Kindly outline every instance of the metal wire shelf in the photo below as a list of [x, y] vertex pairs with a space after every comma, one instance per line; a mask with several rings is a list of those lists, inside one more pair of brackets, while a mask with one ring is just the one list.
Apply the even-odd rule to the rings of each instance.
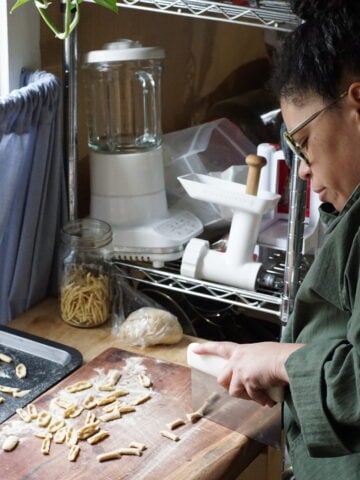
[[225, 22], [262, 28], [273, 29], [286, 32], [294, 29], [300, 23], [300, 19], [291, 13], [290, 7], [288, 3], [283, 1], [272, 1], [254, 2], [261, 8], [255, 8], [240, 6], [229, 1], [223, 2], [216, 2], [204, 0], [121, 0], [116, 3], [121, 8], [126, 8], [157, 12]]
[[249, 291], [211, 282], [184, 277], [178, 273], [178, 265], [175, 263], [167, 263], [165, 269], [155, 269], [141, 265], [124, 262], [116, 260], [112, 262], [115, 274], [117, 272], [126, 279], [186, 294], [219, 301], [227, 304], [239, 306], [245, 310], [271, 315], [275, 321], [280, 318], [282, 299], [281, 294], [277, 292], [268, 293], [270, 294], [254, 291]]

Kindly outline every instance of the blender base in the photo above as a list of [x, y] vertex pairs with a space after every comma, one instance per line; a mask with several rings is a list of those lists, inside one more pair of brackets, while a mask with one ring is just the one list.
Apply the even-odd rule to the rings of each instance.
[[159, 268], [163, 266], [165, 262], [180, 259], [182, 256], [187, 242], [192, 238], [203, 232], [203, 226], [200, 220], [190, 212], [186, 211], [172, 211], [170, 210], [167, 217], [151, 224], [131, 227], [122, 227], [113, 225], [113, 248], [112, 257], [115, 259], [134, 261], [152, 262], [154, 267]]

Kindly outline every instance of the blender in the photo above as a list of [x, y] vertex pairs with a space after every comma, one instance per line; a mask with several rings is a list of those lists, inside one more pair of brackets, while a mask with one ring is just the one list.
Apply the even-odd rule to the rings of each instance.
[[202, 232], [203, 226], [199, 219], [189, 211], [168, 209], [166, 197], [163, 162], [161, 119], [161, 81], [164, 50], [158, 47], [144, 47], [137, 41], [124, 39], [106, 44], [101, 50], [91, 51], [85, 55], [83, 67], [86, 75], [85, 89], [87, 106], [88, 142], [90, 149], [90, 216], [108, 222], [112, 227], [113, 233], [114, 257], [123, 260], [152, 262], [154, 266], [162, 267], [164, 262], [181, 258], [187, 241]]

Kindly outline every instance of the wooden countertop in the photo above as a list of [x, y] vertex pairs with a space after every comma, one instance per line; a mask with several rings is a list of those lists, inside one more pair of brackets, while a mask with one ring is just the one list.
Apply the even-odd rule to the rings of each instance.
[[[22, 331], [71, 346], [79, 350], [83, 354], [84, 363], [88, 362], [108, 348], [115, 347], [135, 353], [157, 358], [177, 364], [186, 365], [186, 348], [191, 341], [200, 340], [186, 335], [179, 344], [167, 346], [159, 346], [148, 348], [130, 347], [120, 342], [118, 338], [112, 334], [111, 325], [107, 325], [90, 329], [83, 329], [70, 326], [63, 322], [59, 316], [57, 300], [49, 297], [8, 324], [8, 326]], [[206, 455], [192, 459], [186, 468], [186, 472], [182, 472], [182, 478], [189, 480], [196, 480], [207, 479], [216, 480], [237, 479], [242, 472], [265, 447], [261, 444], [237, 432], [227, 431], [229, 432], [222, 441], [209, 447]]]

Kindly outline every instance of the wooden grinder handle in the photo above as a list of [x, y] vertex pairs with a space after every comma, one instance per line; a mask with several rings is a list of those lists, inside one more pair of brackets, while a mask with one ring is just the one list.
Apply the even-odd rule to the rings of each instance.
[[248, 172], [246, 187], [245, 193], [247, 194], [256, 196], [258, 191], [259, 182], [261, 169], [266, 164], [266, 160], [264, 157], [253, 154], [251, 154], [246, 157], [246, 163], [249, 167]]

